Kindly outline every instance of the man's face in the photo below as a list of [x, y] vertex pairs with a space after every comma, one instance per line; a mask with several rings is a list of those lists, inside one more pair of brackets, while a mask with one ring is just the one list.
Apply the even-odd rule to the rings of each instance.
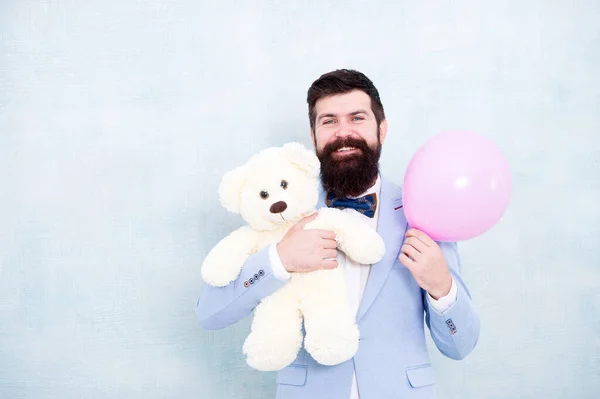
[[375, 181], [378, 171], [378, 163], [382, 144], [385, 139], [387, 131], [387, 123], [384, 119], [378, 127], [375, 116], [372, 110], [370, 97], [364, 91], [356, 90], [348, 93], [326, 97], [318, 100], [315, 106], [316, 119], [314, 128], [311, 132], [317, 155], [321, 162], [321, 177], [324, 187], [339, 196], [357, 196], [370, 187]]

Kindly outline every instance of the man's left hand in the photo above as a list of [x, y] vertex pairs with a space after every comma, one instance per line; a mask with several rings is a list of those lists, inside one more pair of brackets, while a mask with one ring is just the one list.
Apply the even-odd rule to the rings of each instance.
[[448, 294], [452, 285], [452, 278], [446, 260], [442, 251], [438, 244], [425, 233], [416, 229], [409, 229], [406, 233], [406, 238], [400, 251], [399, 260], [410, 271], [418, 285], [425, 290], [436, 300]]

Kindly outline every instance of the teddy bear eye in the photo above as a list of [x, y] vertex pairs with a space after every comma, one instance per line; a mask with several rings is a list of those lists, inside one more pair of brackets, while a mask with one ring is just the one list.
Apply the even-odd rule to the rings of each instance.
[[280, 185], [284, 190], [287, 189], [288, 186], [288, 182], [286, 180], [282, 180], [280, 184]]
[[266, 191], [261, 191], [260, 193], [260, 197], [263, 199], [267, 199], [269, 197], [269, 193]]

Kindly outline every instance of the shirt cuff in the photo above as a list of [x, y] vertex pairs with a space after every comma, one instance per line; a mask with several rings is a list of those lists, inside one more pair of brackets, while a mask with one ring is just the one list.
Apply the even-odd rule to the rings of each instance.
[[442, 313], [450, 307], [456, 302], [457, 296], [457, 288], [453, 277], [452, 282], [450, 290], [447, 295], [436, 300], [428, 293], [427, 294], [428, 300], [430, 304], [438, 313]]
[[282, 281], [286, 281], [290, 279], [291, 275], [284, 267], [281, 261], [277, 251], [276, 244], [272, 244], [269, 248], [269, 258], [273, 274], [276, 278]]

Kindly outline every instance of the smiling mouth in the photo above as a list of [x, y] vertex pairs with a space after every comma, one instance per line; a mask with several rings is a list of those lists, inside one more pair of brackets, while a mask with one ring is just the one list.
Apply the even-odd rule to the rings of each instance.
[[336, 156], [344, 156], [357, 153], [361, 150], [355, 147], [350, 147], [346, 146], [348, 147], [342, 147], [334, 151], [333, 154]]

